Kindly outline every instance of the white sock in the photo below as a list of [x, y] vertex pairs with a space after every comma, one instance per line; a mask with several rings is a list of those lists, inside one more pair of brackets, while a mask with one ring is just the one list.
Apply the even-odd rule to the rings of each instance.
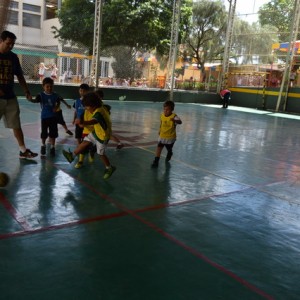
[[19, 148], [22, 153], [26, 152], [26, 150], [27, 150], [25, 146], [20, 146]]

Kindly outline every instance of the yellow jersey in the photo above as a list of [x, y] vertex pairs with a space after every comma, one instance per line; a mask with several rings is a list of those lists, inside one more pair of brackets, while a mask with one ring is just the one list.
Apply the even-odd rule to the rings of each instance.
[[176, 137], [176, 123], [171, 119], [174, 119], [177, 115], [174, 113], [167, 117], [166, 117], [163, 112], [161, 115], [161, 124], [160, 126], [159, 137], [163, 139], [175, 139]]
[[93, 125], [94, 127], [93, 135], [98, 141], [102, 143], [107, 142], [110, 138], [112, 130], [111, 129], [112, 126], [110, 116], [106, 109], [102, 106], [101, 106], [94, 111], [91, 118], [97, 120], [97, 123]]

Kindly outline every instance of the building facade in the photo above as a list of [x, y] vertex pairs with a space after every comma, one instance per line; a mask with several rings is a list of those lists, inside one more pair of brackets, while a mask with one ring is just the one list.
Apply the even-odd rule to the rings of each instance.
[[[84, 55], [85, 49], [74, 48], [60, 43], [58, 39], [54, 37], [52, 26], [59, 28], [60, 24], [55, 12], [61, 8], [62, 0], [16, 0], [10, 1], [8, 19], [6, 29], [13, 32], [17, 37], [17, 41], [13, 50], [19, 57], [27, 80], [38, 80], [38, 71], [39, 65], [42, 61], [47, 68], [45, 76], [50, 76], [54, 64], [58, 70], [57, 81], [64, 82], [67, 71], [71, 71], [72, 75], [72, 79], [68, 83], [77, 83], [89, 77], [91, 61], [91, 57]], [[112, 58], [100, 57], [101, 64], [100, 76], [103, 77], [113, 76], [113, 71], [111, 67]]]

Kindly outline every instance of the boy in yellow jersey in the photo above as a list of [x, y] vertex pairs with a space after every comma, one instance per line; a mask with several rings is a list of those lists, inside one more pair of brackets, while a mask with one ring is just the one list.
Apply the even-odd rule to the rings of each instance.
[[82, 101], [84, 108], [92, 114], [91, 120], [87, 121], [76, 119], [76, 123], [85, 126], [89, 125], [93, 125], [94, 128], [92, 132], [87, 135], [82, 142], [77, 147], [73, 152], [63, 150], [63, 154], [68, 161], [72, 163], [76, 156], [84, 152], [89, 147], [93, 144], [96, 144], [97, 151], [106, 169], [103, 178], [108, 179], [113, 173], [117, 169], [111, 165], [109, 160], [105, 152], [110, 138], [111, 132], [111, 122], [110, 117], [106, 109], [105, 109], [95, 93], [89, 93], [84, 95]]
[[[88, 151], [85, 151], [80, 154], [79, 153], [79, 158], [77, 163], [75, 164], [75, 168], [81, 168], [83, 165], [85, 155], [89, 150], [90, 153], [89, 160], [91, 163], [94, 159], [94, 155], [96, 151], [94, 149], [96, 146], [93, 144], [88, 147], [90, 149], [87, 149]], [[82, 138], [83, 141], [85, 137], [94, 130], [94, 126], [92, 125], [86, 125], [84, 126], [80, 124], [77, 126], [83, 127]], [[92, 114], [87, 110], [85, 110], [82, 117], [83, 117], [82, 121], [90, 121], [92, 118], [93, 114]]]
[[[100, 101], [102, 102], [104, 106], [107, 110], [110, 115], [111, 113], [111, 106], [103, 103], [104, 95], [104, 94], [103, 90], [99, 89], [95, 91], [96, 95], [98, 96]], [[111, 137], [110, 139], [115, 142], [117, 143], [117, 145], [116, 149], [119, 150], [123, 148], [124, 146], [123, 142], [122, 144], [121, 142], [117, 136], [112, 132]]]
[[173, 154], [172, 150], [176, 139], [176, 128], [177, 124], [182, 124], [181, 119], [173, 112], [175, 105], [173, 101], [166, 101], [163, 106], [163, 112], [160, 118], [161, 122], [160, 123], [159, 136], [158, 143], [156, 151], [156, 156], [151, 166], [154, 168], [158, 167], [160, 156], [163, 148], [166, 147], [167, 151], [166, 162], [170, 161]]

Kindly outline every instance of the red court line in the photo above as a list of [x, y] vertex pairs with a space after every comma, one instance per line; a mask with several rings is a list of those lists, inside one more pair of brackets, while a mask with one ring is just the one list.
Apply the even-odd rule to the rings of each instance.
[[[224, 267], [206, 257], [205, 255], [182, 242], [166, 232], [159, 227], [143, 218], [135, 212], [131, 210], [119, 203], [109, 196], [98, 191], [96, 189], [85, 182], [73, 176], [61, 168], [60, 170], [64, 172], [76, 180], [79, 181], [89, 189], [118, 208], [122, 211], [131, 216], [145, 225], [150, 228], [151, 228], [158, 233], [189, 252], [207, 263], [235, 280], [253, 292], [260, 295], [266, 299], [273, 300], [274, 298], [270, 295], [266, 293], [250, 283]], [[55, 167], [58, 168], [57, 165], [54, 164]]]
[[[82, 180], [77, 178], [73, 176], [65, 170], [61, 169], [55, 164], [49, 161], [55, 168], [57, 168], [76, 180], [101, 197], [105, 200], [112, 204], [117, 208], [121, 210], [121, 212], [105, 216], [101, 216], [88, 219], [79, 220], [72, 222], [56, 225], [41, 228], [33, 230], [28, 230], [2, 235], [0, 235], [0, 240], [5, 238], [14, 237], [54, 230], [62, 229], [68, 227], [106, 219], [111, 219], [120, 216], [129, 215], [155, 231], [175, 244], [179, 246], [187, 251], [193, 255], [199, 258], [207, 263], [225, 274], [241, 284], [253, 292], [265, 298], [270, 300], [274, 298], [250, 283], [224, 267], [215, 262], [211, 260], [206, 256], [200, 252], [182, 242], [163, 230], [159, 227], [138, 215], [138, 211], [133, 211], [124, 206], [109, 196], [100, 192]], [[195, 199], [193, 200], [188, 200], [180, 203], [180, 204], [198, 201], [200, 200]], [[10, 208], [10, 203], [5, 199], [0, 198], [5, 205], [9, 204]], [[174, 203], [174, 205], [179, 205], [179, 203]], [[205, 197], [205, 198], [214, 196], [213, 195]], [[154, 209], [149, 207], [148, 210]], [[162, 208], [161, 206], [157, 206], [158, 208]], [[144, 212], [145, 210], [139, 210]]]
[[55, 230], [63, 229], [69, 227], [75, 226], [77, 225], [90, 223], [99, 221], [103, 220], [112, 219], [118, 217], [124, 216], [129, 214], [123, 212], [120, 212], [108, 215], [98, 216], [90, 218], [72, 221], [71, 221], [67, 223], [60, 224], [48, 226], [40, 228], [21, 231], [4, 234], [0, 234], [0, 240], [16, 237], [28, 235]]
[[6, 198], [1, 192], [0, 195], [0, 201], [4, 207], [8, 212], [17, 222], [22, 228], [22, 229], [26, 231], [32, 229], [30, 225], [28, 224], [26, 220], [14, 207]]

